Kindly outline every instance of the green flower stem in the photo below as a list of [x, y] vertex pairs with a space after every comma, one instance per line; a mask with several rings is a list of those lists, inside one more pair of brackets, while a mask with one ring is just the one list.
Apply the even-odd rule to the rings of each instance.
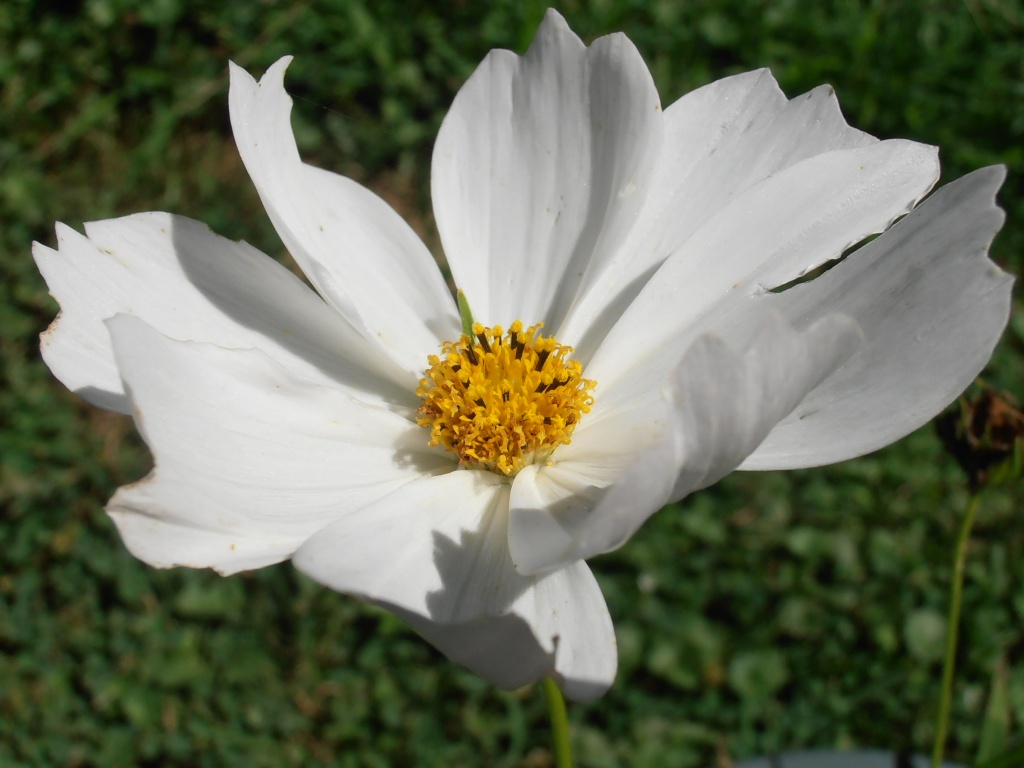
[[964, 573], [968, 542], [979, 505], [979, 494], [972, 494], [968, 503], [957, 541], [954, 559], [954, 569], [951, 587], [947, 631], [947, 639], [935, 741], [932, 756], [931, 768], [940, 768], [943, 759], [948, 730], [954, 672], [962, 598]]
[[549, 677], [544, 679], [542, 683], [549, 710], [555, 754], [555, 760], [557, 768], [572, 768], [572, 755], [566, 707], [562, 694], [556, 683]]

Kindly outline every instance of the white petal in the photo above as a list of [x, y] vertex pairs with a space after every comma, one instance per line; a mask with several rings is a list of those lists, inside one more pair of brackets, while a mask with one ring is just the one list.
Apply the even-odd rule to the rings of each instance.
[[866, 146], [878, 140], [845, 124], [833, 88], [824, 85], [788, 101], [767, 69], [724, 78], [687, 94], [665, 110], [665, 136], [642, 213], [627, 242], [557, 333], [560, 339], [573, 339], [578, 357], [585, 360], [644, 285], [654, 270], [704, 223], [750, 186], [804, 159], [829, 151]]
[[[536, 573], [550, 570], [553, 564], [564, 565], [564, 552], [575, 550], [577, 538], [585, 527], [586, 519], [610, 485], [622, 478], [639, 456], [652, 455], [659, 458], [666, 454], [654, 449], [666, 439], [672, 440], [672, 406], [659, 390], [652, 387], [649, 399], [613, 413], [606, 410], [595, 419], [585, 416], [575, 431], [571, 443], [556, 450], [548, 463], [528, 466], [517, 475], [513, 483], [510, 500], [509, 548], [517, 570], [522, 573]], [[666, 470], [670, 489], [676, 466], [671, 462]]]
[[662, 136], [660, 102], [650, 74], [632, 43], [621, 34], [600, 38], [588, 50], [555, 11], [549, 10], [527, 54], [521, 58], [508, 51], [492, 51], [461, 89], [443, 123], [433, 152], [432, 195], [438, 227], [456, 283], [466, 293], [476, 318], [485, 324], [544, 321], [554, 331], [575, 295], [620, 248], [642, 207]]
[[371, 407], [338, 390], [298, 379], [265, 355], [255, 350], [229, 350], [206, 344], [172, 341], [136, 318], [120, 314], [109, 322], [117, 361], [135, 412], [136, 424], [155, 457], [155, 469], [147, 479], [119, 490], [107, 507], [132, 553], [154, 566], [209, 566], [226, 573], [284, 560], [315, 531], [420, 476], [445, 471], [453, 465], [445, 456], [427, 447], [419, 427], [383, 407]]
[[610, 332], [587, 368], [587, 375], [597, 381], [600, 393], [593, 412], [622, 407], [622, 402], [641, 396], [641, 390], [656, 385], [676, 364], [696, 336], [709, 331], [728, 336], [730, 323], [745, 321], [751, 298], [837, 256], [867, 236], [884, 230], [895, 218], [909, 210], [932, 185], [939, 172], [934, 148], [910, 142], [895, 140], [818, 155], [788, 168], [748, 189], [689, 238], [663, 265]]
[[[656, 449], [665, 439], [672, 440], [672, 407], [659, 388], [653, 386], [645, 393], [650, 396], [630, 402], [628, 407], [613, 411], [605, 409], [596, 416], [587, 414], [574, 432], [571, 443], [557, 449], [548, 463], [528, 466], [515, 477], [510, 497], [509, 546], [517, 570], [522, 573], [535, 573], [550, 570], [549, 563], [564, 564], [563, 553], [576, 547], [575, 539], [584, 527], [585, 520], [610, 485], [622, 478], [639, 456], [653, 456], [650, 462], [657, 462], [667, 454]], [[674, 453], [670, 464], [665, 465], [670, 489], [676, 467]]]
[[318, 291], [354, 326], [379, 345], [404, 369], [418, 374], [424, 367], [426, 355], [436, 351], [439, 340], [457, 338], [460, 326], [456, 307], [432, 256], [410, 227], [384, 201], [352, 180], [301, 163], [290, 124], [292, 101], [284, 90], [283, 77], [291, 57], [285, 57], [272, 66], [258, 83], [238, 66], [231, 65], [230, 110], [232, 126], [241, 157], [283, 242]]
[[333, 589], [370, 599], [396, 612], [448, 656], [501, 687], [516, 688], [555, 672], [569, 696], [591, 699], [604, 691], [614, 678], [616, 653], [613, 630], [601, 593], [584, 563], [544, 577], [522, 577], [513, 569], [507, 546], [508, 485], [500, 478], [488, 472], [456, 471], [410, 484], [353, 515], [346, 516], [312, 537], [292, 558], [298, 569]]
[[[594, 475], [570, 461], [545, 466], [533, 465], [523, 469], [515, 479], [510, 499], [509, 534], [509, 549], [517, 572], [524, 574], [544, 573], [582, 559], [569, 556], [577, 551], [580, 537], [585, 536], [591, 524], [589, 519], [607, 489], [609, 479]], [[664, 468], [670, 489], [676, 466], [674, 462]], [[629, 468], [628, 464], [619, 469], [618, 478]], [[623, 456], [626, 461], [633, 457]]]
[[677, 415], [677, 434], [682, 443], [683, 462], [669, 501], [679, 500], [692, 492], [711, 485], [733, 470], [759, 446], [775, 425], [787, 416], [822, 382], [841, 371], [863, 342], [863, 332], [854, 320], [841, 314], [827, 315], [803, 332], [796, 331], [775, 313], [767, 313], [760, 324], [758, 332], [746, 353], [741, 357], [711, 337], [688, 353], [674, 375], [672, 395]]
[[925, 423], [964, 390], [985, 365], [1008, 320], [1013, 279], [989, 260], [986, 251], [1005, 218], [993, 199], [1006, 174], [1002, 167], [984, 168], [943, 187], [890, 230], [819, 277], [777, 294], [764, 295], [763, 301], [801, 325], [826, 312], [841, 312], [854, 317], [863, 329], [868, 343], [840, 372], [814, 391], [790, 417], [778, 426], [742, 469], [763, 469], [814, 466], [843, 460], [883, 447]]
[[404, 376], [360, 336], [347, 329], [335, 312], [285, 268], [247, 244], [234, 242], [217, 236], [201, 223], [164, 213], [146, 213], [86, 224], [88, 238], [58, 223], [58, 251], [36, 243], [32, 254], [62, 312], [41, 339], [42, 355], [56, 377], [68, 387], [96, 405], [126, 413], [130, 411], [104, 320], [120, 313], [140, 317], [163, 334], [181, 340], [207, 341], [224, 347], [261, 349], [298, 377], [321, 383], [340, 382], [360, 391], [363, 397], [405, 402], [415, 387], [415, 377]]
[[[843, 365], [861, 342], [860, 331], [851, 319], [836, 315], [827, 317], [802, 334], [795, 331], [780, 317], [769, 313], [747, 352], [740, 356], [716, 336], [701, 336], [689, 349], [672, 378], [669, 396], [675, 407], [671, 426], [646, 450], [632, 457], [631, 464], [602, 491], [581, 481], [574, 489], [567, 481], [557, 485], [545, 476], [552, 470], [540, 470], [531, 476], [524, 471], [515, 479], [510, 510], [510, 548], [521, 573], [537, 572], [619, 548], [657, 509], [713, 483], [738, 466], [780, 420], [789, 414], [807, 393]], [[518, 480], [525, 475], [526, 481], [521, 488]]]

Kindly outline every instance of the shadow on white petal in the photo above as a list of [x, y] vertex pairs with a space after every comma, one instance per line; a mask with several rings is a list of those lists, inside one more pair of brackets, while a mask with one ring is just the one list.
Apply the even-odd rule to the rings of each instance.
[[534, 465], [524, 468], [515, 479], [510, 496], [509, 547], [514, 566], [518, 573], [534, 575], [550, 571], [573, 560], [570, 554], [576, 547], [580, 532], [586, 528], [592, 511], [605, 491], [585, 477], [574, 472], [572, 463], [559, 463], [550, 467]]
[[840, 461], [881, 448], [924, 424], [958, 395], [983, 370], [1007, 322], [1010, 313], [1013, 278], [988, 259], [989, 245], [1005, 219], [994, 198], [1005, 176], [1005, 168], [996, 166], [981, 169], [942, 187], [891, 228], [819, 276], [778, 293], [762, 293], [752, 305], [774, 308], [796, 324], [805, 324], [828, 312], [843, 312], [856, 319], [863, 329], [867, 341], [841, 372], [814, 391], [794, 413], [778, 425], [744, 465], [743, 469], [780, 469], [820, 465]]
[[302, 163], [291, 126], [292, 100], [284, 89], [284, 75], [291, 58], [287, 56], [271, 66], [258, 82], [236, 65], [230, 66], [229, 112], [239, 152], [271, 220], [287, 248], [321, 295], [379, 352], [413, 375], [422, 368], [423, 357], [433, 351], [440, 339], [450, 338], [459, 328], [456, 306], [432, 255], [408, 224], [381, 198], [350, 179]]
[[[413, 616], [410, 625], [448, 656], [501, 687], [516, 688], [553, 675], [568, 698], [585, 701], [601, 696], [614, 681], [617, 664], [617, 649], [611, 620], [597, 582], [583, 561], [542, 575], [522, 576], [506, 565], [495, 574], [504, 584], [482, 583], [465, 572], [459, 561], [469, 552], [488, 550], [481, 539], [486, 533], [463, 531], [458, 542], [434, 533], [435, 564], [441, 574], [442, 588], [427, 595], [428, 617]], [[485, 595], [493, 590], [502, 597], [492, 605], [482, 604], [469, 611], [478, 597], [472, 593], [479, 591]], [[452, 622], [445, 621], [455, 603], [460, 615], [474, 617]], [[508, 549], [502, 545], [500, 554], [493, 551], [484, 556], [489, 561], [500, 555], [507, 563]], [[512, 603], [496, 612], [501, 600], [512, 598]], [[507, 540], [504, 526], [494, 532]]]
[[861, 329], [848, 317], [830, 314], [802, 333], [795, 330], [777, 313], [762, 313], [757, 335], [742, 354], [713, 333], [701, 336], [691, 345], [673, 374], [664, 396], [673, 408], [662, 436], [620, 461], [620, 467], [600, 491], [579, 481], [576, 485], [543, 483], [544, 477], [556, 471], [548, 468], [521, 473], [514, 483], [510, 506], [510, 548], [520, 573], [541, 573], [620, 547], [652, 515], [664, 505], [717, 482], [750, 455], [780, 421], [793, 411], [807, 394], [844, 365], [862, 342]]
[[375, 399], [381, 397], [392, 403], [407, 406], [415, 403], [411, 393], [415, 383], [407, 373], [399, 369], [319, 297], [295, 279], [290, 291], [284, 291], [285, 285], [278, 286], [271, 295], [269, 282], [247, 276], [258, 267], [264, 271], [283, 268], [245, 243], [232, 244], [239, 252], [248, 252], [249, 270], [240, 272], [232, 283], [223, 278], [223, 265], [210, 255], [208, 241], [216, 237], [205, 225], [175, 216], [171, 221], [170, 235], [180, 267], [195, 288], [228, 319], [273, 341], [301, 360], [320, 370], [330, 379]]
[[289, 557], [305, 540], [335, 520], [367, 506], [418, 477], [452, 468], [450, 460], [423, 440], [422, 429], [383, 405], [369, 406], [342, 389], [303, 380], [258, 350], [227, 349], [211, 344], [171, 340], [138, 318], [119, 314], [107, 322], [139, 431], [154, 455], [155, 469], [146, 479], [118, 491], [109, 507], [131, 551], [156, 566], [207, 566], [230, 572], [250, 566], [238, 563], [243, 556], [262, 565]]
[[517, 687], [554, 672], [584, 690], [595, 689], [598, 680], [608, 685], [614, 676], [614, 636], [601, 593], [584, 563], [543, 577], [521, 576], [512, 566], [507, 543], [507, 485], [498, 477], [486, 472], [458, 470], [440, 476], [418, 480], [315, 533], [296, 553], [292, 561], [301, 571], [333, 589], [365, 598], [396, 612], [448, 656], [502, 687]]
[[804, 159], [836, 149], [866, 146], [878, 140], [845, 124], [833, 88], [822, 86], [788, 100], [769, 71], [765, 69], [724, 78], [684, 95], [664, 111], [666, 137], [650, 182], [648, 199], [629, 238], [589, 293], [576, 304], [557, 336], [574, 345], [579, 359], [586, 361], [628, 305], [635, 299], [658, 266], [702, 225], [745, 189]]
[[438, 622], [384, 601], [373, 601], [401, 618], [449, 659], [461, 665], [500, 688], [511, 690], [531, 684], [550, 674], [554, 670], [557, 645], [551, 641], [541, 644], [528, 623], [517, 615], [482, 616], [466, 621], [447, 624]]
[[202, 223], [167, 213], [149, 212], [85, 224], [86, 236], [64, 225], [57, 224], [57, 250], [36, 243], [32, 252], [51, 292], [61, 305], [61, 313], [41, 338], [41, 353], [55, 375], [69, 388], [99, 406], [127, 413], [131, 412], [105, 320], [121, 314], [137, 317], [170, 339], [211, 343], [227, 349], [259, 349], [301, 379], [358, 392], [361, 399], [415, 408], [415, 377], [395, 367], [294, 274], [248, 244], [219, 237]]

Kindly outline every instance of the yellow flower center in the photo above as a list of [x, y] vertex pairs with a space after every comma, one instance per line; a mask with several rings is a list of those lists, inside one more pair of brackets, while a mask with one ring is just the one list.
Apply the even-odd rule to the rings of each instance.
[[472, 325], [473, 337], [463, 334], [458, 341], [442, 343], [441, 354], [428, 356], [429, 366], [416, 391], [423, 401], [417, 413], [417, 423], [431, 430], [430, 445], [442, 445], [457, 454], [462, 464], [512, 477], [529, 464], [546, 460], [558, 445], [570, 443], [571, 433], [594, 401], [590, 393], [597, 383], [583, 378], [581, 362], [566, 358], [573, 350], [552, 338], [538, 335], [543, 323], [524, 329], [517, 319], [505, 334], [502, 326], [486, 327], [480, 324]]

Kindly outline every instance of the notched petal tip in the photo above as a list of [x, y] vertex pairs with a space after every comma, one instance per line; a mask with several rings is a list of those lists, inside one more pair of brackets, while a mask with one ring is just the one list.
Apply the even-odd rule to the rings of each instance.
[[[119, 377], [110, 355], [106, 334], [96, 320], [100, 311], [89, 297], [96, 271], [93, 259], [109, 254], [67, 225], [57, 221], [55, 225], [57, 249], [35, 241], [32, 246], [32, 255], [38, 269], [46, 282], [49, 294], [60, 307], [55, 318], [39, 336], [41, 356], [55, 377], [70, 390], [94, 406], [115, 412], [128, 413], [128, 406]], [[83, 281], [83, 273], [89, 274]]]
[[283, 82], [284, 73], [294, 59], [294, 55], [285, 55], [280, 58], [270, 65], [258, 82], [249, 74], [248, 70], [233, 61], [228, 62], [231, 85], [240, 84], [245, 81], [260, 85], [278, 82]]
[[283, 90], [283, 84], [285, 73], [292, 62], [294, 57], [291, 55], [287, 55], [280, 58], [269, 67], [260, 79], [259, 83], [261, 87], [268, 86], [280, 86]]
[[[999, 220], [993, 223], [993, 239], [1004, 226], [1007, 214], [998, 201], [998, 195], [1007, 177], [1008, 171], [1006, 164], [996, 164], [978, 169], [951, 183], [974, 184], [980, 187], [988, 187], [987, 200], [989, 209], [997, 213]], [[987, 248], [984, 254], [988, 257]]]

